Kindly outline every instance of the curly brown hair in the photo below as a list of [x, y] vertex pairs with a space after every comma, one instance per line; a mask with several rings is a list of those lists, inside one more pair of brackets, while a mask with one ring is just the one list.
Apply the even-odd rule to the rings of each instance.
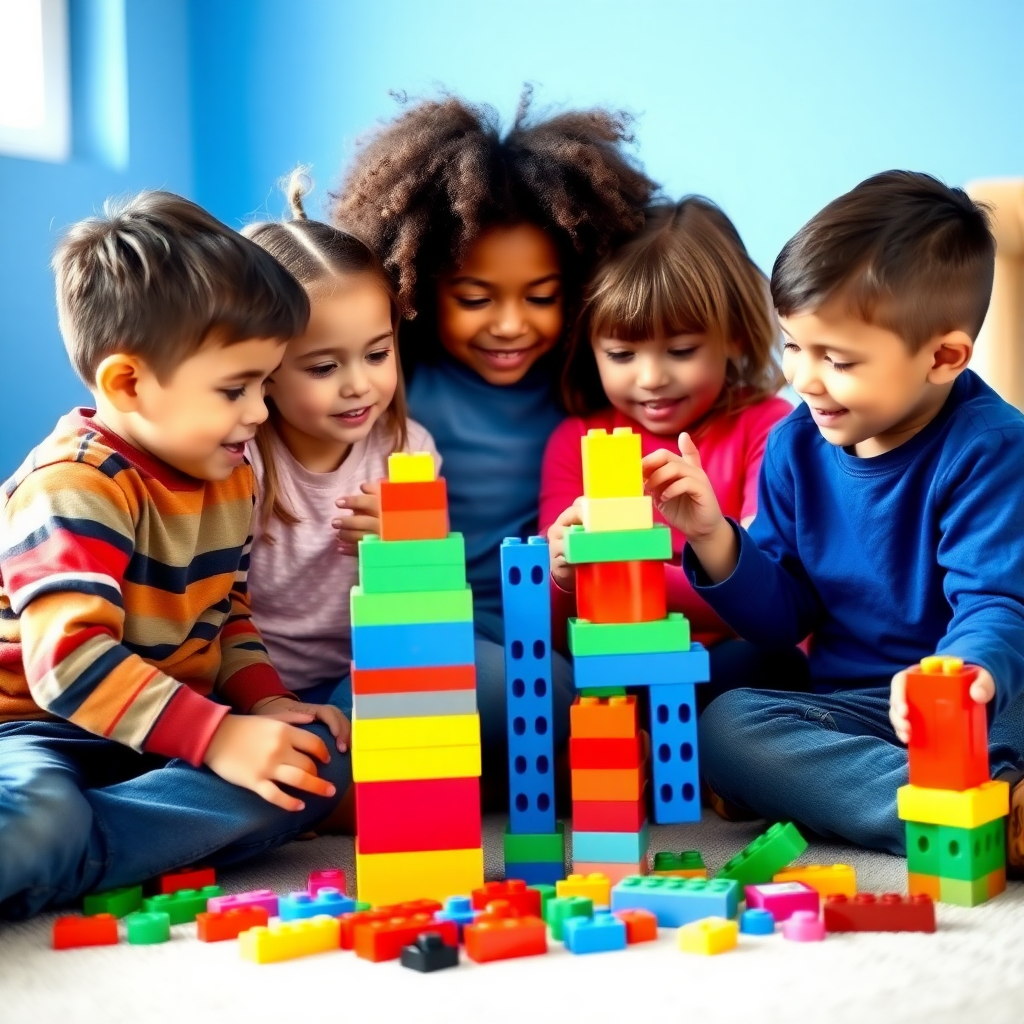
[[530, 222], [548, 232], [559, 248], [568, 327], [578, 308], [581, 287], [598, 259], [643, 224], [643, 209], [658, 189], [624, 150], [632, 140], [629, 114], [601, 109], [563, 112], [539, 121], [530, 117], [532, 89], [525, 88], [510, 131], [502, 137], [497, 111], [486, 105], [473, 105], [452, 95], [418, 103], [362, 141], [353, 164], [333, 198], [332, 223], [360, 237], [376, 251], [395, 280], [404, 316], [418, 320], [405, 331], [404, 355], [416, 360], [437, 346], [433, 317], [437, 281], [443, 273], [459, 264], [473, 240], [489, 227]]

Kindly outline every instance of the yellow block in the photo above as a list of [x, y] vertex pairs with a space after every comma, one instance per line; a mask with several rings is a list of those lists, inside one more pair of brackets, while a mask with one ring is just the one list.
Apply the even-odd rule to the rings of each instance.
[[963, 668], [963, 660], [954, 656], [942, 655], [934, 655], [923, 658], [920, 663], [920, 670], [926, 674], [939, 674], [954, 675], [959, 673]]
[[359, 751], [458, 746], [480, 744], [479, 713], [459, 715], [361, 719], [357, 717], [352, 721], [351, 741], [353, 750]]
[[376, 906], [421, 899], [444, 901], [452, 895], [467, 895], [484, 884], [483, 848], [375, 854], [360, 854], [357, 837], [356, 843], [357, 898]]
[[400, 453], [389, 454], [388, 461], [388, 480], [393, 483], [422, 482], [435, 480], [435, 470], [433, 458], [430, 452]]
[[595, 906], [610, 906], [610, 901], [611, 882], [608, 876], [602, 873], [592, 873], [588, 874], [571, 874], [565, 879], [556, 882], [556, 894], [558, 898], [579, 896], [591, 899]]
[[961, 828], [974, 828], [1009, 814], [1009, 786], [1007, 782], [991, 781], [974, 788], [963, 791], [931, 789], [907, 784], [897, 789], [897, 803], [898, 815], [902, 820]]
[[581, 517], [585, 530], [592, 532], [651, 529], [653, 525], [653, 500], [649, 495], [640, 497], [608, 498], [589, 498], [585, 497], [580, 500]]
[[677, 941], [679, 949], [684, 952], [712, 955], [721, 953], [735, 948], [738, 941], [738, 922], [717, 917], [711, 917], [685, 925], [679, 929]]
[[242, 958], [258, 963], [272, 963], [324, 952], [340, 949], [340, 923], [338, 918], [324, 915], [309, 919], [281, 923], [267, 927], [255, 927], [239, 934], [239, 948]]
[[639, 434], [635, 434], [630, 428], [616, 428], [611, 435], [602, 429], [591, 429], [582, 440], [582, 459], [585, 496], [589, 498], [617, 498], [640, 497], [644, 494], [641, 467], [641, 443]]
[[857, 892], [856, 873], [851, 865], [835, 864], [831, 866], [819, 865], [807, 865], [791, 867], [779, 872], [773, 876], [773, 882], [781, 883], [790, 882], [801, 882], [815, 889], [822, 898], [836, 894], [841, 894], [853, 899]]
[[362, 782], [477, 777], [481, 775], [481, 749], [479, 742], [471, 745], [404, 749], [364, 750], [353, 747], [352, 758], [353, 782]]

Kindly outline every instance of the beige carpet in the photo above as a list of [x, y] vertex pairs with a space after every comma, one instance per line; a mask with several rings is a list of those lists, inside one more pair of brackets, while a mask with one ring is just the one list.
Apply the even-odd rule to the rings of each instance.
[[[674, 947], [674, 931], [662, 929], [659, 941], [616, 953], [574, 957], [554, 942], [549, 955], [482, 966], [464, 961], [457, 969], [423, 976], [392, 963], [373, 965], [343, 952], [261, 967], [241, 960], [234, 942], [206, 946], [194, 938], [194, 925], [178, 926], [169, 944], [153, 947], [112, 947], [55, 952], [49, 948], [50, 917], [18, 925], [0, 924], [0, 1024], [326, 1024], [337, 1021], [425, 1024], [462, 1021], [537, 1024], [561, 1020], [572, 1024], [735, 1021], [749, 1024], [887, 1024], [891, 1022], [1017, 1024], [1024, 1022], [1024, 885], [1014, 885], [996, 901], [974, 910], [940, 906], [938, 934], [835, 935], [820, 944], [793, 944], [778, 935], [756, 939], [742, 937], [738, 950], [712, 959], [683, 954]], [[353, 871], [352, 840], [329, 838], [297, 843], [221, 877], [227, 892], [266, 886], [283, 893], [303, 886], [310, 869], [338, 865]], [[652, 849], [700, 848], [713, 871], [762, 830], [758, 825], [725, 824], [706, 811], [701, 825], [652, 828]], [[812, 844], [802, 862], [855, 864], [862, 890], [905, 890], [905, 863], [898, 858]], [[501, 817], [485, 820], [489, 877], [500, 877]]]

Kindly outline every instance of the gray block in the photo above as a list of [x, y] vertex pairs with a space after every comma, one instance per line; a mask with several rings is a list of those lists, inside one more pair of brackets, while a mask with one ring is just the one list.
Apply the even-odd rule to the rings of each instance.
[[472, 689], [394, 693], [384, 694], [356, 694], [353, 698], [353, 710], [355, 717], [363, 719], [375, 719], [473, 714], [477, 711], [476, 690]]

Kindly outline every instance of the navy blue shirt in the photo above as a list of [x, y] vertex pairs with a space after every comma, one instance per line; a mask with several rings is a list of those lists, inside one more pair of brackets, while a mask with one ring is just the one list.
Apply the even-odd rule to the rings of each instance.
[[687, 546], [683, 564], [701, 596], [744, 638], [763, 646], [789, 646], [812, 634], [811, 673], [818, 687], [877, 684], [933, 653], [948, 653], [989, 670], [996, 683], [995, 713], [1003, 711], [1024, 688], [1024, 417], [969, 370], [960, 375], [938, 416], [906, 443], [875, 458], [859, 458], [825, 441], [804, 405], [772, 430], [762, 464], [757, 515], [748, 532], [738, 527], [739, 561], [730, 578], [713, 586]]

